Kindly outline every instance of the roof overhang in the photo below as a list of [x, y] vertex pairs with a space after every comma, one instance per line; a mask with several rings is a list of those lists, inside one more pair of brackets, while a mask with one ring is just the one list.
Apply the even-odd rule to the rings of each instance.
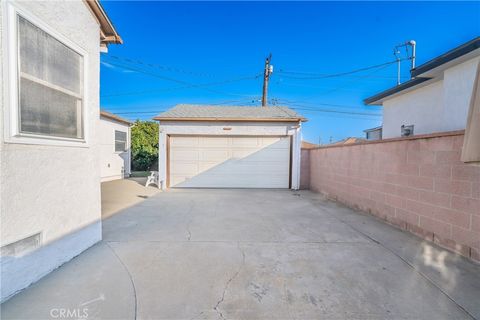
[[284, 118], [194, 118], [180, 117], [176, 118], [170, 117], [154, 117], [153, 120], [165, 122], [177, 122], [181, 121], [196, 122], [251, 122], [291, 122], [289, 123], [296, 122], [305, 122], [308, 120], [305, 118], [296, 118], [292, 119]]
[[455, 65], [457, 65], [476, 57], [480, 56], [480, 36], [470, 41], [439, 56], [417, 67], [411, 71], [411, 77], [434, 77], [439, 75], [443, 73], [443, 71]]
[[393, 98], [401, 94], [409, 92], [427, 85], [439, 80], [443, 79], [444, 71], [449, 68], [480, 56], [480, 36], [437, 57], [411, 70], [412, 79], [404, 83], [379, 93], [363, 100], [366, 105], [382, 105], [385, 100]]
[[101, 45], [105, 46], [108, 44], [122, 44], [123, 41], [113, 25], [113, 24], [107, 15], [102, 6], [98, 0], [84, 0], [84, 1], [90, 9], [95, 17], [100, 26], [100, 41]]
[[394, 87], [386, 90], [364, 100], [364, 105], [382, 105], [387, 98], [390, 99], [401, 94], [415, 90], [421, 87], [437, 81], [437, 79], [423, 78], [415, 78]]
[[380, 126], [376, 127], [363, 130], [363, 132], [368, 133], [366, 132], [371, 132], [375, 131], [382, 130], [383, 126]]
[[109, 120], [110, 120], [124, 124], [131, 126], [133, 123], [114, 114], [104, 111], [100, 111], [100, 116]]

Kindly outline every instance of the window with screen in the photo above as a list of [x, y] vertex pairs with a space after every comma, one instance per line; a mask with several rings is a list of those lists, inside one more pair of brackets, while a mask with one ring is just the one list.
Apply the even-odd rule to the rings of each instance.
[[83, 111], [84, 107], [83, 86], [83, 56], [56, 39], [21, 16], [17, 16], [18, 36], [18, 64], [19, 112], [18, 123], [20, 133], [57, 137], [79, 139], [84, 139]]
[[127, 145], [127, 133], [122, 131], [119, 131], [115, 130], [115, 152], [122, 152], [126, 151]]

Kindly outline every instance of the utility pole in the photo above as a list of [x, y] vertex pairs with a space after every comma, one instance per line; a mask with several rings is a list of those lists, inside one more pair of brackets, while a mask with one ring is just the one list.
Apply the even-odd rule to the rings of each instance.
[[265, 62], [264, 77], [263, 88], [262, 103], [262, 107], [266, 107], [267, 106], [267, 102], [268, 84], [270, 75], [273, 73], [273, 67], [274, 66], [270, 65], [272, 55], [271, 54], [266, 58]]

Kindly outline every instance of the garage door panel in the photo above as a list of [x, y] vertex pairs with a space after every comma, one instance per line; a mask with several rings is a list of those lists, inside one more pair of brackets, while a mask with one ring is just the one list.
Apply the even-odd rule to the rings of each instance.
[[218, 166], [219, 165], [218, 162], [205, 162], [203, 161], [199, 163], [198, 168], [199, 168], [198, 173], [202, 173], [213, 168]]
[[200, 137], [199, 140], [199, 146], [202, 147], [206, 147], [210, 148], [215, 147], [229, 147], [231, 144], [231, 138], [225, 137]]
[[225, 161], [229, 159], [230, 157], [230, 152], [229, 150], [215, 149], [202, 149], [200, 152], [200, 156], [199, 160], [204, 161]]
[[176, 162], [172, 164], [171, 169], [177, 175], [192, 175], [190, 176], [196, 175], [199, 171], [199, 167], [198, 162]]
[[[176, 137], [170, 137], [170, 187], [201, 187], [224, 188], [289, 188], [290, 137], [209, 137], [203, 136], [201, 137], [183, 137], [181, 142], [177, 144]], [[196, 140], [193, 142], [184, 141], [185, 139]]]
[[265, 146], [268, 146], [272, 148], [289, 148], [290, 142], [291, 141], [287, 138], [271, 137], [263, 137], [265, 138], [261, 138], [261, 144]]
[[188, 136], [190, 137], [175, 137], [175, 139], [170, 139], [170, 147], [197, 147], [199, 144], [199, 137], [194, 137]]
[[184, 148], [180, 149], [171, 149], [170, 158], [174, 161], [196, 161], [200, 160], [199, 154], [199, 150], [182, 149]]
[[236, 138], [232, 138], [232, 146], [249, 147], [257, 147], [261, 145], [261, 138], [251, 137], [234, 137]]
[[241, 157], [242, 162], [243, 161], [250, 162], [250, 161], [255, 162], [267, 162], [271, 163], [280, 162], [284, 163], [289, 161], [290, 155], [289, 153], [285, 152], [285, 150], [281, 150], [273, 149], [271, 150], [262, 150], [255, 152], [252, 153], [245, 157]]

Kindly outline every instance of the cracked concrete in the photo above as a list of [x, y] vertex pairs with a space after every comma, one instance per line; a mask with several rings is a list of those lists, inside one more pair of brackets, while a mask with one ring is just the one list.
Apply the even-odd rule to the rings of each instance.
[[471, 319], [480, 317], [480, 267], [458, 256], [389, 226], [374, 218], [324, 200], [321, 196], [307, 191], [295, 192], [284, 190], [174, 190], [158, 194], [105, 220], [103, 241], [2, 305], [1, 319], [49, 319], [52, 308], [71, 308], [88, 307], [88, 319], [386, 319]]
[[223, 303], [229, 284], [238, 276], [241, 270], [245, 264], [245, 252], [240, 248], [240, 244], [241, 243], [237, 242], [237, 247], [240, 252], [241, 252], [242, 256], [242, 264], [234, 275], [228, 279], [226, 283], [220, 300], [219, 299], [213, 309], [218, 313], [221, 318], [221, 319], [225, 319], [221, 311], [220, 312], [220, 307], [221, 303]]

